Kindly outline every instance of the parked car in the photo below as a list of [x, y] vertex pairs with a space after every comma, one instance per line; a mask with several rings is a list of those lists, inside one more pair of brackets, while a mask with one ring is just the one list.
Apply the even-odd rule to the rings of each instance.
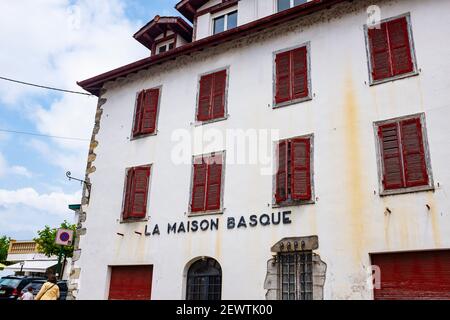
[[43, 279], [43, 278], [30, 277], [24, 276], [8, 276], [0, 279], [0, 300], [6, 300], [4, 299], [14, 300], [18, 299], [21, 295], [24, 287], [34, 280]]
[[[43, 285], [46, 281], [45, 279], [35, 279], [32, 281], [22, 289], [21, 294], [27, 292], [29, 287], [32, 287], [33, 291], [32, 292], [34, 296], [36, 296], [40, 290]], [[66, 300], [67, 295], [68, 291], [67, 281], [66, 280], [62, 280], [57, 282], [60, 292], [60, 296], [59, 300]]]

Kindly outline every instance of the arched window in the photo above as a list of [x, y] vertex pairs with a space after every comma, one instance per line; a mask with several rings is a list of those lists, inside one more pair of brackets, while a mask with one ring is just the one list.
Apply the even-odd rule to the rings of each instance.
[[211, 258], [204, 258], [193, 263], [188, 270], [187, 279], [187, 289], [186, 300], [221, 300], [221, 293], [222, 273], [220, 264], [215, 260]]

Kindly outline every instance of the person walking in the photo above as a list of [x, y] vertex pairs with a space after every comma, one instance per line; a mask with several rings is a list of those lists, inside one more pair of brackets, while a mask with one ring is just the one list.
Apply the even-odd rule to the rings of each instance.
[[21, 300], [34, 300], [34, 296], [32, 292], [33, 292], [33, 288], [30, 286], [29, 288], [28, 286], [28, 291], [23, 294], [20, 299]]
[[36, 295], [35, 300], [58, 300], [60, 293], [59, 288], [57, 284], [57, 280], [55, 275], [49, 275], [47, 282], [44, 283], [40, 290], [38, 294]]

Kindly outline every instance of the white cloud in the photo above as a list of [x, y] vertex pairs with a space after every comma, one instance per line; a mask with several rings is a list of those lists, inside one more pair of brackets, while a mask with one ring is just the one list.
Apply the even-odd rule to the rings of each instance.
[[22, 166], [14, 165], [16, 166], [10, 166], [2, 154], [0, 152], [0, 177], [3, 177], [7, 175], [16, 175], [23, 176], [28, 178], [32, 178], [32, 173], [26, 168]]
[[29, 178], [33, 177], [32, 176], [32, 173], [26, 168], [22, 166], [12, 166], [10, 169], [12, 173], [18, 175], [23, 176]]
[[79, 203], [81, 200], [81, 192], [77, 192], [73, 194], [68, 194], [61, 192], [54, 192], [46, 194], [39, 194], [34, 188], [22, 188], [24, 189], [12, 190], [8, 190], [0, 189], [0, 206], [7, 208], [11, 208], [22, 205], [31, 209], [47, 213], [60, 215], [64, 217], [69, 212], [68, 205], [70, 204]]

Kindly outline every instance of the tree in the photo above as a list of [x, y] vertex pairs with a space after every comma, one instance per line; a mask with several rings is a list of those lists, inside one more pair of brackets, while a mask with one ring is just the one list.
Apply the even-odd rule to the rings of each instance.
[[9, 248], [10, 241], [11, 239], [5, 236], [1, 236], [3, 237], [0, 237], [0, 263], [5, 263], [6, 261]]
[[[50, 228], [49, 226], [45, 226], [43, 230], [38, 231], [39, 237], [33, 240], [38, 244], [38, 250], [42, 253], [49, 257], [59, 255], [61, 250], [61, 246], [55, 244], [56, 235], [57, 231], [57, 228]], [[65, 257], [73, 257], [74, 246], [72, 245], [70, 246], [64, 246], [62, 249]], [[61, 224], [60, 228], [73, 230], [74, 234], [73, 239], [75, 239], [76, 224], [69, 224], [66, 220]]]

